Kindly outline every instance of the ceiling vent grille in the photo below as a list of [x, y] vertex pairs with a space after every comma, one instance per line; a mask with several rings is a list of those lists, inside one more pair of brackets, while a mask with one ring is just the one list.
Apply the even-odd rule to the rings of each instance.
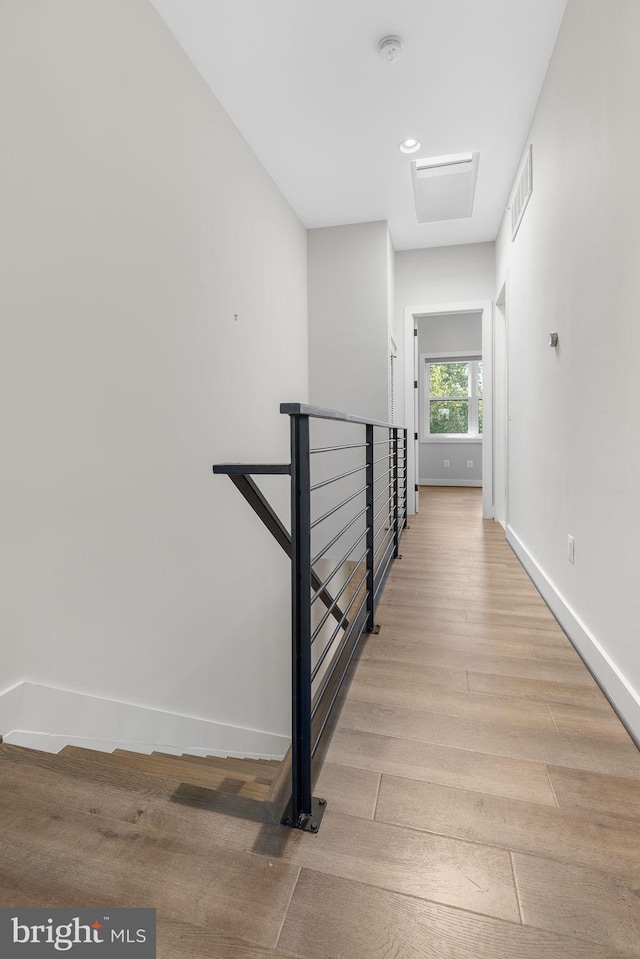
[[532, 145], [530, 145], [527, 153], [526, 158], [514, 191], [511, 206], [511, 229], [512, 241], [515, 239], [527, 206], [532, 193], [533, 186], [532, 155]]

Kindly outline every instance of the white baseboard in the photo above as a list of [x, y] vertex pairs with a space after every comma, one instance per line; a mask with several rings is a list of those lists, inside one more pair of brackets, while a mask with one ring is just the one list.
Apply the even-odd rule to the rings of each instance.
[[506, 539], [554, 615], [609, 700], [635, 742], [640, 746], [640, 696], [572, 607], [567, 602], [511, 527], [506, 527]]
[[452, 479], [419, 479], [419, 485], [430, 486], [444, 486], [467, 487], [473, 487], [482, 488], [482, 481], [480, 480]]
[[24, 684], [21, 682], [15, 684], [0, 692], [0, 735], [6, 735], [7, 732], [15, 728]]
[[66, 745], [76, 745], [103, 751], [119, 748], [148, 753], [154, 751], [253, 758], [282, 759], [289, 746], [289, 740], [283, 736], [180, 715], [146, 707], [122, 703], [70, 691], [24, 682], [0, 693], [0, 731], [5, 742], [56, 753]]

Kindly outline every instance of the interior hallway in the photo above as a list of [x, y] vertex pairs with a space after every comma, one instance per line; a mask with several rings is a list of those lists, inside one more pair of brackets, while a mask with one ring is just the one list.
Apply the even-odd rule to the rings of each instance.
[[155, 906], [159, 914], [159, 957], [350, 959], [604, 959], [640, 955], [640, 755], [510, 550], [498, 524], [482, 521], [479, 489], [423, 489], [420, 515], [411, 519], [377, 615], [383, 631], [366, 639], [316, 793], [330, 801], [319, 835], [314, 836], [239, 818], [205, 800], [184, 802], [161, 778], [0, 746], [0, 815], [2, 819], [0, 905]]

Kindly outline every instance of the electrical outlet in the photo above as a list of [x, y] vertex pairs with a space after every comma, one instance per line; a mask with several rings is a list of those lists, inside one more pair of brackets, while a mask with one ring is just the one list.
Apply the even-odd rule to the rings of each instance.
[[444, 466], [445, 468], [449, 468], [450, 466], [450, 461], [449, 459], [445, 459], [444, 462]]
[[575, 560], [575, 552], [574, 537], [569, 533], [568, 538], [567, 555], [569, 562], [573, 564]]
[[473, 460], [467, 460], [467, 466], [468, 468], [472, 468], [473, 466]]

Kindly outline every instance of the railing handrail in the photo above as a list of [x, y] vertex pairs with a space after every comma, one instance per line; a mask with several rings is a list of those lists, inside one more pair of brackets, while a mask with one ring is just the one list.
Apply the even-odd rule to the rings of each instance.
[[370, 419], [330, 409], [305, 404], [295, 403], [282, 403], [280, 406], [280, 413], [291, 415], [302, 415], [320, 419], [341, 421], [355, 424], [366, 425], [383, 428], [403, 430], [407, 428], [404, 425]]

